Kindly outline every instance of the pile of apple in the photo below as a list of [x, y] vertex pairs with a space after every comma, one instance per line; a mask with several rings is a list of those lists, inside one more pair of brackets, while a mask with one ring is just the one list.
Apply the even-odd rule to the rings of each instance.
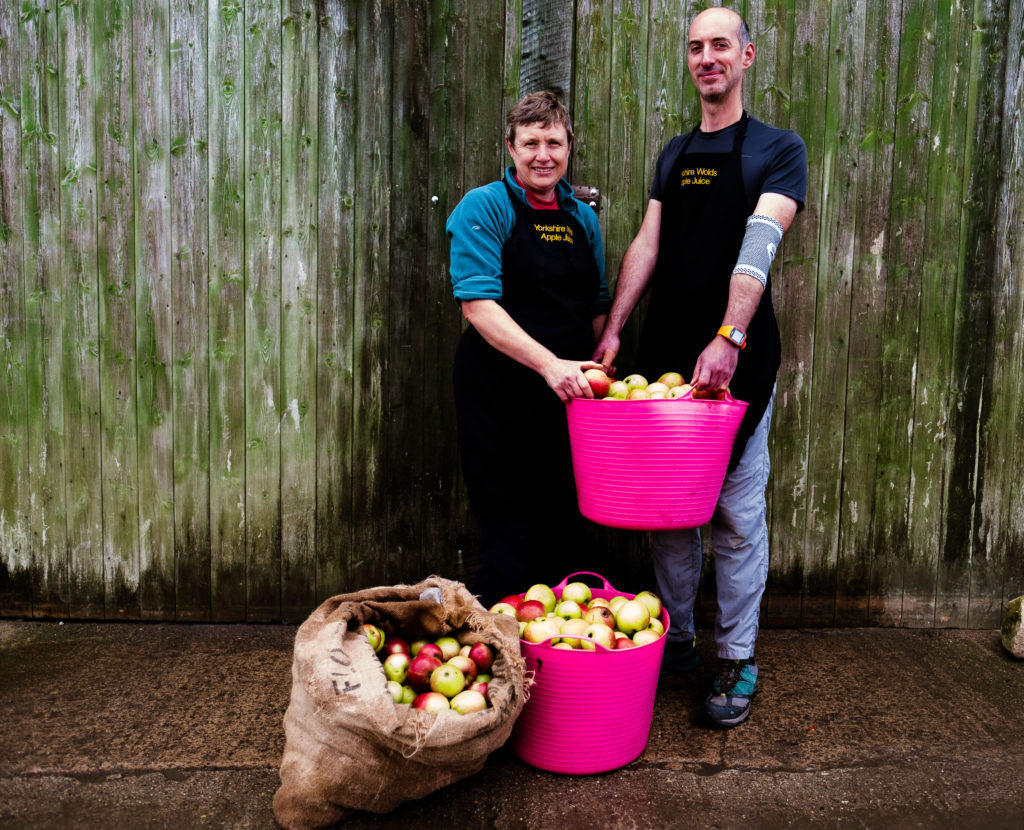
[[642, 646], [658, 640], [664, 633], [664, 627], [660, 619], [662, 607], [659, 597], [651, 591], [641, 591], [633, 599], [619, 593], [609, 598], [593, 597], [590, 587], [581, 581], [566, 584], [559, 599], [549, 586], [538, 582], [521, 595], [511, 593], [488, 609], [493, 613], [507, 614], [518, 620], [520, 639], [532, 643], [549, 642], [554, 648], [596, 651], [598, 646], [613, 650]]
[[594, 398], [614, 401], [619, 400], [673, 399], [680, 398], [692, 390], [691, 396], [696, 399], [721, 398], [723, 394], [707, 390], [696, 390], [677, 372], [668, 372], [660, 376], [657, 381], [649, 383], [643, 375], [636, 373], [630, 374], [622, 380], [614, 380], [600, 369], [587, 369], [584, 374], [594, 394]]
[[450, 709], [460, 714], [468, 714], [489, 708], [488, 685], [495, 656], [493, 648], [486, 643], [463, 644], [458, 637], [469, 632], [457, 631], [431, 641], [424, 639], [410, 641], [400, 636], [388, 636], [382, 628], [366, 622], [359, 627], [382, 662], [389, 692], [395, 704], [410, 704], [415, 708], [433, 712]]

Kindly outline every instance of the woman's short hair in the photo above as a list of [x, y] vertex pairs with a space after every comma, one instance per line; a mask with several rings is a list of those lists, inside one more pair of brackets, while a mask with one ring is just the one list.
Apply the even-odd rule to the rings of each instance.
[[526, 94], [509, 111], [507, 117], [506, 139], [513, 145], [517, 127], [538, 123], [545, 127], [560, 123], [565, 127], [569, 141], [573, 138], [572, 123], [567, 109], [553, 93], [545, 91]]

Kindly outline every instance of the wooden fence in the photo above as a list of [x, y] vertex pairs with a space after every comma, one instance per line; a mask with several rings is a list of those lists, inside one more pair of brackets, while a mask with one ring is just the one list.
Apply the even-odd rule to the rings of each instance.
[[[475, 533], [459, 484], [450, 384], [451, 359], [461, 324], [448, 284], [444, 220], [465, 191], [500, 175], [502, 114], [519, 93], [521, 76], [537, 84], [536, 35], [522, 22], [544, 4], [459, 0], [187, 1], [23, 0], [0, 7], [0, 615], [201, 620], [299, 620], [331, 593], [439, 574], [468, 577]], [[785, 352], [773, 427], [772, 558], [764, 625], [996, 626], [1004, 599], [1024, 589], [1024, 285], [1022, 0], [794, 2], [742, 3], [759, 53], [747, 89], [751, 113], [802, 134], [811, 158], [808, 203], [781, 249], [774, 276]], [[654, 158], [665, 140], [693, 123], [697, 109], [683, 50], [688, 19], [702, 4], [661, 0], [575, 0], [572, 26], [556, 20], [572, 58], [568, 96], [577, 126], [572, 180], [597, 186], [610, 276], [641, 221]], [[594, 530], [595, 563], [647, 566], [643, 534]]]

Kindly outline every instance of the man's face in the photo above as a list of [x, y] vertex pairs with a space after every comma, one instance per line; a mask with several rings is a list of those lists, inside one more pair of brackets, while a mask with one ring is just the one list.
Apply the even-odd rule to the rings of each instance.
[[545, 127], [538, 123], [517, 127], [513, 143], [506, 142], [519, 180], [525, 188], [547, 199], [553, 192], [556, 185], [566, 173], [571, 144], [564, 125], [555, 123]]
[[740, 31], [741, 19], [733, 12], [719, 8], [712, 8], [698, 15], [691, 25], [688, 42], [688, 66], [695, 85], [702, 98], [710, 102], [721, 102], [738, 93], [745, 70], [754, 62], [754, 46], [749, 43], [743, 48], [740, 44]]

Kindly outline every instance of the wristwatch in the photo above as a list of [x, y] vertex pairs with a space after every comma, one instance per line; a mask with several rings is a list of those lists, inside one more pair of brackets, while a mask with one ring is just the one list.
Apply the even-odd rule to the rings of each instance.
[[726, 325], [720, 328], [717, 333], [725, 338], [733, 345], [740, 349], [744, 349], [746, 345], [746, 333], [737, 327]]

